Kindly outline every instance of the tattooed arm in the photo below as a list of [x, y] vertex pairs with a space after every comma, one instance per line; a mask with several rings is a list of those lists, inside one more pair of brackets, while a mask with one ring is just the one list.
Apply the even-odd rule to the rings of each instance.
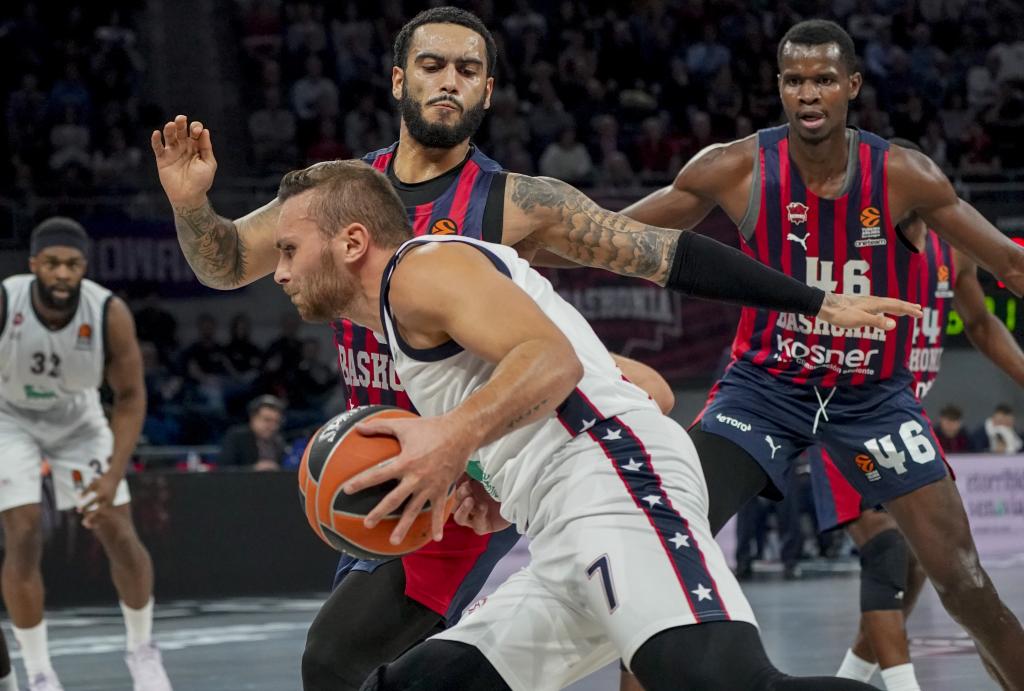
[[210, 287], [225, 290], [241, 287], [271, 273], [278, 258], [273, 238], [279, 210], [276, 200], [235, 221], [221, 217], [215, 212], [206, 195], [212, 185], [217, 166], [213, 153], [210, 131], [195, 121], [188, 128], [185, 116], [179, 115], [175, 120], [166, 124], [162, 132], [153, 131], [151, 141], [161, 183], [173, 209], [177, 237], [183, 253], [200, 282]]
[[832, 324], [849, 328], [871, 326], [886, 330], [895, 329], [895, 322], [883, 314], [921, 316], [918, 306], [885, 297], [836, 295], [805, 285], [726, 245], [692, 232], [667, 229], [644, 224], [603, 209], [572, 186], [553, 179], [510, 174], [506, 190], [503, 243], [515, 246], [522, 256], [542, 249], [581, 265], [605, 269], [624, 276], [639, 277], [692, 296], [778, 311], [814, 315]]
[[570, 185], [554, 179], [510, 174], [506, 190], [503, 242], [523, 251], [545, 250], [577, 264], [606, 269], [623, 275], [641, 277], [665, 286], [681, 232], [642, 224], [616, 213], [605, 210]]

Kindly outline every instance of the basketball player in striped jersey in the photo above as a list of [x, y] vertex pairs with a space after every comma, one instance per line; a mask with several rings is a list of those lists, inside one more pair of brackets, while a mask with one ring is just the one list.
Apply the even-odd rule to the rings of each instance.
[[429, 501], [435, 533], [442, 527], [446, 494], [475, 454], [502, 501], [501, 513], [531, 538], [531, 562], [458, 622], [372, 674], [363, 689], [480, 690], [544, 691], [562, 688], [618, 657], [628, 662], [649, 691], [680, 688], [769, 690], [866, 689], [860, 682], [835, 678], [799, 679], [780, 674], [765, 657], [750, 608], [708, 530], [702, 472], [686, 432], [658, 410], [643, 391], [626, 381], [584, 318], [511, 248], [457, 236], [414, 236], [397, 194], [380, 173], [358, 161], [336, 161], [285, 175], [280, 186], [281, 207], [276, 242], [281, 254], [274, 276], [306, 321], [326, 321], [343, 315], [385, 336], [396, 370], [421, 418], [361, 425], [362, 433], [395, 435], [403, 448], [397, 457], [346, 482], [347, 493], [394, 479], [398, 485], [366, 517], [368, 527], [395, 510], [403, 514], [391, 537], [399, 541]]
[[[743, 503], [760, 492], [778, 497], [792, 459], [815, 443], [826, 447], [845, 477], [871, 505], [883, 504], [903, 532], [950, 613], [973, 637], [988, 669], [1005, 688], [1024, 689], [1024, 630], [999, 597], [980, 563], [960, 498], [912, 385], [909, 365], [915, 326], [906, 320], [892, 333], [828, 328], [819, 321], [780, 311], [744, 309], [734, 343], [732, 364], [713, 390], [692, 431], [711, 487], [711, 526], [716, 532]], [[945, 175], [924, 155], [890, 144], [875, 135], [846, 127], [848, 105], [862, 84], [851, 38], [835, 23], [813, 20], [794, 25], [778, 45], [779, 91], [788, 124], [727, 144], [710, 147], [681, 169], [673, 184], [632, 205], [624, 213], [641, 222], [691, 227], [718, 205], [738, 224], [743, 252], [806, 283], [850, 294], [870, 293], [916, 301], [921, 299], [924, 237], [904, 237], [897, 225], [914, 215], [954, 246], [1005, 281], [1016, 295], [1024, 292], [1024, 252], [957, 196]], [[854, 461], [863, 455], [872, 461], [870, 469]]]
[[[845, 527], [860, 552], [861, 570], [860, 606], [862, 611], [856, 642], [847, 653], [837, 675], [867, 682], [878, 668], [889, 691], [914, 691], [918, 689], [906, 639], [905, 618], [916, 603], [924, 578], [894, 521], [886, 512], [863, 506], [862, 496], [844, 479], [827, 452], [817, 447], [812, 453], [812, 481], [819, 531]], [[911, 276], [911, 280], [920, 282], [918, 298], [925, 315], [914, 325], [908, 369], [913, 376], [916, 397], [923, 399], [933, 384], [939, 370], [950, 309], [954, 306], [971, 343], [1014, 381], [1024, 387], [1024, 352], [1006, 326], [988, 311], [974, 261], [951, 247], [918, 218], [913, 216], [901, 225], [904, 237], [913, 238], [924, 259], [918, 276]], [[907, 140], [891, 139], [894, 144], [919, 152], [917, 145]], [[871, 462], [864, 455], [860, 462]]]
[[[0, 286], [0, 448], [5, 449], [0, 471], [0, 511], [5, 537], [2, 577], [3, 601], [11, 618], [28, 677], [30, 691], [54, 691], [62, 688], [50, 660], [44, 611], [44, 586], [40, 569], [42, 541], [40, 468], [44, 457], [50, 465], [58, 510], [78, 509], [84, 516], [83, 524], [94, 532], [110, 561], [112, 579], [119, 596], [126, 626], [126, 658], [135, 691], [170, 691], [171, 686], [151, 637], [153, 614], [153, 572], [150, 557], [135, 531], [130, 512], [128, 485], [123, 478], [143, 424], [146, 399], [141, 358], [133, 318], [126, 305], [108, 290], [85, 278], [89, 239], [81, 225], [69, 218], [54, 217], [41, 222], [30, 234], [30, 273], [7, 277]], [[106, 381], [114, 395], [109, 424], [101, 407], [98, 388]]]
[[[696, 294], [777, 306], [780, 300], [812, 314], [821, 311], [836, 319], [864, 317], [860, 307], [876, 312], [894, 304], [870, 299], [851, 303], [832, 295], [823, 306], [821, 292], [793, 292], [794, 283], [752, 283], [742, 269], [728, 275], [735, 252], [698, 236], [688, 239], [676, 254], [679, 232], [640, 226], [600, 208], [567, 184], [506, 173], [469, 143], [489, 103], [496, 57], [492, 36], [475, 15], [446, 6], [418, 14], [397, 34], [392, 83], [402, 116], [399, 142], [363, 159], [386, 174], [399, 193], [416, 233], [460, 234], [514, 245], [531, 258], [546, 250], [627, 274], [667, 283], [673, 266], [687, 267], [676, 273], [689, 282], [682, 289]], [[384, 564], [343, 560], [342, 581], [311, 627], [303, 662], [305, 688], [356, 688], [371, 668], [390, 659], [437, 626], [454, 620], [510, 542], [497, 535], [485, 542], [449, 523], [445, 539], [408, 558]], [[183, 252], [201, 281], [215, 288], [232, 289], [271, 273], [278, 257], [272, 241], [280, 205], [275, 201], [234, 222], [217, 216], [206, 197], [216, 170], [209, 130], [181, 115], [153, 135], [153, 147], [162, 184], [174, 209], [176, 227]], [[368, 330], [340, 321], [335, 326], [342, 370], [351, 405], [377, 402], [410, 406], [387, 353]], [[706, 278], [693, 280], [703, 270]]]

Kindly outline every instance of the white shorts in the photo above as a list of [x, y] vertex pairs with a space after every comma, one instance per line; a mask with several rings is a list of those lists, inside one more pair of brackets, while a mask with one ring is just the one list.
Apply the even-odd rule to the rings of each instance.
[[531, 563], [467, 611], [458, 624], [436, 637], [477, 646], [514, 691], [560, 689], [618, 658], [628, 664], [643, 643], [665, 629], [714, 621], [742, 621], [757, 625], [752, 611], [710, 531], [707, 519], [707, 490], [693, 444], [682, 427], [664, 416], [638, 411], [598, 423], [589, 433], [576, 437], [550, 461], [559, 477], [531, 515]]
[[[78, 507], [82, 490], [108, 469], [113, 446], [113, 436], [96, 396], [81, 396], [51, 410], [36, 411], [17, 408], [0, 399], [0, 512], [22, 505], [38, 504], [41, 500], [41, 463], [44, 458], [50, 465], [58, 511]], [[119, 483], [113, 504], [117, 506], [128, 503], [130, 499], [127, 483], [123, 480]]]

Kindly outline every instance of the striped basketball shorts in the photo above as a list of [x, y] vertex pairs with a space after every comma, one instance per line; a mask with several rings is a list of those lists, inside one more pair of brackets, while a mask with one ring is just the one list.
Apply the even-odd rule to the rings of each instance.
[[705, 622], [733, 620], [756, 623], [750, 607], [712, 537], [707, 523], [707, 492], [697, 455], [687, 434], [678, 424], [654, 411], [643, 410], [600, 421], [558, 450], [537, 486], [529, 518], [531, 563], [499, 587], [494, 593], [469, 608], [459, 624], [436, 637], [476, 646], [514, 690], [560, 689], [618, 658], [628, 664], [641, 645], [662, 630]]

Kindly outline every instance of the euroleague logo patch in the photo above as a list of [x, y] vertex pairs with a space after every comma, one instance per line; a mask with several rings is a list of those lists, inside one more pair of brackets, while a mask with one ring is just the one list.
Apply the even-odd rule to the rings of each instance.
[[876, 207], [870, 206], [862, 209], [860, 216], [861, 225], [866, 228], [873, 228], [878, 226], [880, 222], [880, 212]]
[[78, 330], [76, 346], [75, 347], [80, 350], [91, 349], [92, 345], [92, 329], [91, 325], [87, 323], [83, 323]]
[[882, 236], [882, 228], [880, 228], [880, 213], [877, 207], [870, 206], [862, 209], [859, 219], [861, 224], [861, 238], [854, 243], [857, 248], [886, 245], [886, 238]]
[[429, 231], [429, 234], [434, 235], [453, 235], [458, 233], [458, 226], [455, 221], [449, 218], [441, 218], [434, 222]]
[[872, 482], [879, 480], [881, 478], [880, 474], [876, 468], [874, 461], [868, 456], [864, 454], [858, 454], [854, 460], [859, 469], [863, 472], [867, 479]]

